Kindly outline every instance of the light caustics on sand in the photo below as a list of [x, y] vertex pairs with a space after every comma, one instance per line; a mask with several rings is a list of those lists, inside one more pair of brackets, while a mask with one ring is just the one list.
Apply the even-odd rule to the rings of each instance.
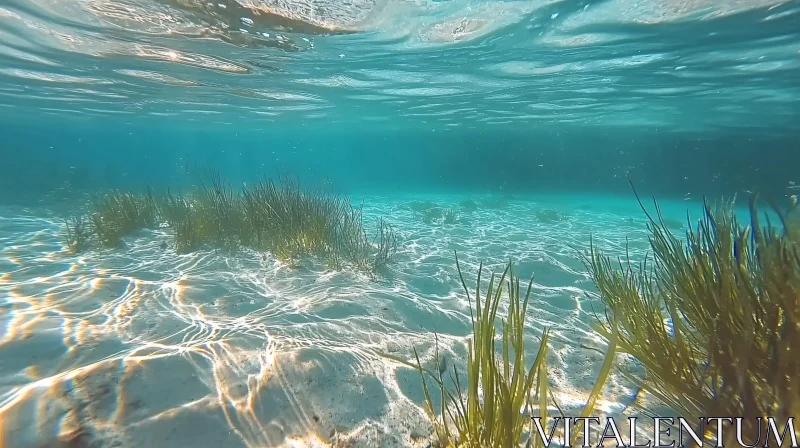
[[[160, 246], [170, 235], [148, 230], [127, 238], [124, 250], [94, 250], [80, 256], [70, 256], [61, 248], [61, 223], [17, 210], [3, 210], [0, 239], [7, 247], [0, 252], [0, 359], [0, 418], [5, 446], [33, 446], [58, 438], [62, 441], [95, 440], [108, 447], [120, 443], [142, 446], [162, 445], [170, 437], [200, 446], [321, 446], [349, 440], [360, 447], [391, 439], [403, 446], [416, 446], [431, 430], [421, 406], [421, 384], [416, 373], [378, 355], [378, 350], [411, 359], [414, 346], [427, 363], [431, 360], [435, 332], [450, 365], [463, 365], [470, 328], [468, 305], [456, 276], [452, 251], [456, 249], [468, 279], [473, 279], [479, 261], [487, 261], [493, 270], [509, 258], [516, 259], [518, 276], [536, 275], [535, 310], [529, 325], [530, 348], [535, 351], [542, 327], [552, 326], [552, 380], [565, 409], [580, 409], [602, 358], [597, 340], [587, 325], [597, 304], [583, 294], [592, 288], [569, 246], [581, 247], [591, 233], [608, 250], [623, 250], [627, 235], [631, 253], [638, 257], [647, 246], [642, 217], [576, 205], [565, 208], [528, 201], [484, 200], [483, 209], [467, 210], [448, 197], [422, 201], [384, 201], [367, 212], [391, 217], [403, 240], [387, 278], [376, 281], [346, 272], [329, 272], [311, 262], [292, 268], [256, 253], [216, 254], [211, 250], [181, 257]], [[618, 413], [631, 403], [635, 390], [615, 375], [600, 405], [605, 412]], [[453, 224], [427, 219], [436, 206], [460, 212]]]

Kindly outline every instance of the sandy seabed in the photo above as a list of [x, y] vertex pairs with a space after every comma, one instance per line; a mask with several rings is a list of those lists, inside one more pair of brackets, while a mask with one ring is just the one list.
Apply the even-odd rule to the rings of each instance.
[[[526, 359], [532, 363], [543, 327], [551, 327], [550, 382], [567, 415], [578, 415], [602, 363], [604, 343], [589, 327], [602, 306], [576, 250], [588, 248], [589, 236], [612, 257], [625, 254], [626, 237], [631, 256], [641, 258], [648, 247], [645, 217], [634, 198], [556, 197], [499, 198], [446, 196], [364, 197], [366, 224], [383, 215], [398, 233], [398, 251], [391, 266], [375, 280], [357, 273], [329, 271], [324, 264], [310, 261], [287, 267], [271, 257], [248, 251], [227, 255], [210, 250], [176, 256], [169, 231], [141, 231], [127, 237], [121, 250], [95, 249], [73, 256], [62, 247], [63, 218], [46, 208], [3, 207], [0, 211], [0, 447], [350, 447], [429, 447], [432, 428], [424, 412], [421, 382], [417, 372], [377, 354], [381, 351], [412, 360], [415, 346], [424, 363], [432, 364], [435, 335], [449, 364], [463, 370], [471, 328], [469, 305], [456, 271], [455, 250], [468, 286], [474, 287], [479, 263], [484, 261], [484, 292], [489, 271], [501, 272], [510, 258], [523, 284], [535, 274], [533, 297], [529, 308]], [[620, 415], [637, 397], [636, 390], [614, 371], [597, 407], [609, 415]], [[426, 222], [418, 211], [426, 200], [458, 212], [455, 223]], [[674, 230], [680, 232], [685, 218], [688, 203], [660, 203]], [[639, 370], [636, 362], [618, 355], [618, 369]]]

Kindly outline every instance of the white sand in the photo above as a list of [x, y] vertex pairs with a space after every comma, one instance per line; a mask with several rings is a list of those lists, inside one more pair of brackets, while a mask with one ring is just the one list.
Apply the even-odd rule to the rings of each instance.
[[[182, 256], [158, 248], [170, 235], [146, 230], [126, 239], [126, 250], [94, 250], [75, 257], [61, 250], [61, 219], [44, 210], [2, 208], [0, 218], [0, 447], [311, 447], [428, 447], [431, 427], [423, 411], [421, 383], [416, 372], [375, 354], [379, 350], [412, 359], [415, 346], [425, 362], [431, 362], [435, 331], [449, 363], [463, 369], [466, 338], [470, 335], [469, 308], [456, 273], [453, 251], [457, 249], [468, 287], [474, 287], [479, 260], [498, 272], [510, 257], [524, 283], [535, 273], [534, 299], [529, 315], [529, 363], [533, 361], [543, 326], [552, 327], [551, 382], [568, 414], [578, 414], [602, 361], [602, 354], [580, 346], [605, 347], [591, 332], [592, 310], [602, 311], [598, 301], [583, 295], [594, 288], [570, 245], [585, 248], [591, 231], [599, 245], [613, 255], [622, 254], [627, 235], [633, 255], [639, 257], [647, 247], [644, 217], [633, 199], [604, 204], [594, 198], [535, 198], [462, 214], [466, 221], [450, 225], [426, 225], [406, 207], [409, 200], [434, 200], [441, 206], [459, 208], [460, 197], [397, 198], [366, 198], [368, 220], [383, 214], [399, 233], [399, 251], [387, 275], [377, 281], [346, 272], [334, 273], [312, 263], [294, 269], [250, 251], [227, 256], [209, 251]], [[598, 407], [615, 415], [631, 402], [633, 391], [615, 373]], [[541, 222], [536, 212], [550, 209], [565, 212], [570, 218], [560, 222]], [[679, 222], [685, 214], [686, 203], [679, 204], [666, 213]], [[623, 368], [636, 369], [635, 364], [620, 358]]]

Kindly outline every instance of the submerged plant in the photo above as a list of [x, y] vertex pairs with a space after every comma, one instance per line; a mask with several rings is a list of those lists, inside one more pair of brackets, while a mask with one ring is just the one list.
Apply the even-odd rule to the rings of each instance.
[[[658, 221], [648, 213], [653, 262], [645, 261], [636, 269], [629, 260], [619, 262], [620, 269], [614, 269], [610, 260], [592, 246], [585, 262], [614, 321], [609, 320], [596, 327], [607, 338], [619, 329], [619, 349], [634, 356], [646, 367], [646, 377], [627, 376], [683, 417], [728, 416], [742, 417], [742, 440], [758, 442], [766, 430], [766, 417], [775, 417], [781, 425], [800, 412], [800, 358], [796, 355], [800, 349], [800, 223], [796, 198], [792, 200], [788, 212], [772, 205], [780, 220], [781, 230], [769, 223], [762, 228], [754, 196], [750, 203], [750, 224], [744, 227], [738, 222], [731, 203], [724, 203], [714, 209], [706, 203], [703, 216], [695, 230], [688, 228], [685, 244], [669, 232], [656, 203]], [[728, 438], [717, 443], [734, 444], [734, 431], [728, 431]]]
[[177, 222], [174, 227], [174, 246], [177, 254], [185, 254], [193, 252], [199, 249], [202, 243], [202, 239], [201, 234], [191, 215], [187, 215], [185, 218]]
[[426, 224], [430, 225], [435, 223], [439, 223], [443, 218], [444, 214], [442, 209], [438, 207], [432, 207], [425, 210], [421, 212], [421, 220]]
[[88, 247], [92, 232], [86, 219], [83, 215], [77, 215], [65, 220], [66, 245], [69, 251], [74, 254], [84, 250]]
[[[271, 253], [288, 264], [295, 264], [303, 257], [318, 257], [327, 260], [330, 267], [340, 269], [347, 263], [372, 275], [388, 264], [397, 248], [394, 230], [383, 219], [379, 221], [375, 239], [370, 242], [362, 220], [361, 208], [355, 209], [346, 198], [330, 193], [326, 187], [301, 189], [297, 178], [282, 175], [277, 183], [269, 180], [235, 191], [215, 170], [207, 172], [208, 182], [201, 181], [201, 188], [186, 195], [174, 195], [168, 191], [165, 197], [155, 199], [150, 189], [143, 196], [115, 191], [96, 201], [86, 219], [100, 244], [106, 247], [118, 247], [125, 236], [138, 229], [166, 226], [174, 231], [174, 246], [177, 253], [186, 254], [205, 247], [233, 251], [244, 248]], [[67, 246], [72, 247], [84, 241], [84, 227], [82, 219], [68, 224]]]
[[146, 228], [155, 228], [159, 222], [160, 211], [151, 192], [148, 187], [146, 194], [139, 196], [129, 192], [125, 193], [118, 191], [112, 192], [101, 199], [96, 199], [93, 209], [89, 215], [95, 235], [100, 243], [106, 247], [117, 247], [121, 242], [123, 237], [139, 229]]
[[107, 216], [102, 213], [94, 213], [89, 216], [95, 236], [102, 246], [109, 248], [118, 247], [122, 242], [122, 238], [126, 235], [127, 231], [119, 221], [115, 220], [113, 216]]
[[271, 253], [280, 260], [294, 266], [303, 257], [317, 257], [327, 260], [329, 267], [339, 269], [346, 263], [372, 273], [387, 264], [396, 250], [396, 238], [392, 228], [380, 219], [376, 240], [371, 244], [364, 229], [361, 208], [355, 209], [347, 198], [331, 194], [325, 187], [302, 189], [297, 178], [282, 175], [277, 181], [265, 180], [251, 186], [243, 185], [239, 191], [234, 190], [213, 170], [208, 184], [203, 183], [200, 193], [190, 196], [169, 196], [161, 207], [170, 226], [175, 229], [175, 248], [180, 253], [188, 253], [206, 245], [219, 249], [233, 250], [247, 248]]
[[445, 224], [454, 224], [460, 220], [458, 213], [455, 209], [448, 208], [443, 211], [443, 217], [442, 222]]
[[179, 195], [175, 196], [168, 189], [166, 196], [161, 201], [159, 208], [161, 212], [161, 219], [165, 221], [169, 226], [174, 227], [188, 216], [191, 211], [189, 202], [183, 197]]
[[[526, 366], [524, 336], [526, 315], [533, 282], [532, 278], [523, 297], [521, 293], [519, 279], [513, 275], [512, 263], [508, 263], [502, 275], [492, 273], [485, 296], [481, 297], [481, 265], [474, 294], [474, 310], [472, 299], [456, 259], [460, 279], [470, 305], [473, 334], [468, 344], [466, 384], [463, 384], [457, 368], [453, 365], [450, 377], [455, 385], [455, 392], [445, 387], [444, 375], [447, 365], [439, 355], [437, 343], [435, 358], [438, 372], [423, 368], [415, 348], [415, 363], [387, 354], [382, 355], [416, 369], [422, 377], [426, 411], [433, 423], [437, 441], [442, 448], [498, 448], [517, 447], [523, 444], [536, 447], [544, 445], [532, 424], [533, 408], [537, 408], [543, 427], [547, 426], [549, 402], [556, 402], [549, 388], [546, 358], [548, 351], [549, 329], [544, 329], [536, 357], [530, 367]], [[612, 339], [602, 368], [582, 414], [586, 416], [592, 415], [595, 403], [610, 371], [616, 344]], [[507, 282], [508, 309], [499, 336], [496, 330], [496, 321], [501, 298]], [[437, 414], [426, 377], [431, 378], [439, 390], [442, 406], [440, 419]], [[574, 443], [580, 433], [574, 432], [570, 440]]]
[[387, 224], [381, 217], [378, 227], [376, 236], [372, 243], [377, 247], [377, 251], [372, 261], [371, 272], [374, 273], [388, 265], [392, 255], [396, 252], [397, 246], [396, 236], [391, 226]]
[[372, 249], [363, 226], [361, 209], [354, 209], [347, 199], [330, 194], [321, 189], [301, 189], [297, 179], [282, 177], [277, 184], [270, 180], [242, 190], [242, 200], [244, 221], [248, 227], [249, 239], [258, 247], [271, 252], [281, 259], [289, 261], [306, 256], [327, 258], [331, 266], [338, 267], [346, 260], [357, 266], [366, 266]]
[[230, 250], [236, 250], [242, 245], [249, 245], [251, 240], [250, 235], [250, 227], [244, 225], [244, 212], [239, 201], [230, 185], [225, 183], [217, 171], [211, 171], [210, 176], [210, 187], [201, 182], [203, 194], [195, 210], [195, 214], [202, 218], [202, 229], [206, 230], [204, 236], [213, 242], [215, 247]]

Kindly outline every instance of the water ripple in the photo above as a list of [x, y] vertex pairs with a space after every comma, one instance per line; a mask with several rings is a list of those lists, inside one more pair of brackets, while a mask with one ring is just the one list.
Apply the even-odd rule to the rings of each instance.
[[[25, 90], [0, 89], [0, 103], [13, 104], [19, 118], [43, 109], [66, 118], [86, 115], [111, 117], [136, 111], [166, 117], [192, 115], [192, 120], [232, 122], [212, 116], [230, 113], [259, 127], [265, 114], [286, 125], [309, 119], [331, 117], [312, 104], [322, 102], [337, 110], [336, 124], [350, 120], [434, 126], [453, 125], [449, 120], [495, 126], [515, 126], [535, 122], [649, 126], [683, 131], [723, 129], [748, 120], [749, 127], [798, 126], [790, 111], [798, 108], [800, 89], [794, 75], [800, 65], [800, 9], [794, 1], [720, 2], [703, 1], [637, 2], [540, 1], [524, 3], [500, 1], [396, 2], [392, 0], [364, 0], [342, 3], [323, 0], [182, 2], [158, 0], [52, 2], [14, 0], [0, 8], [0, 56], [3, 84]], [[435, 119], [406, 111], [427, 102], [431, 96], [442, 99], [441, 111], [456, 111], [452, 117]], [[601, 109], [615, 105], [614, 113], [598, 114], [588, 110], [563, 113], [578, 93], [587, 105]], [[195, 108], [173, 107], [199, 97], [210, 98], [207, 119]], [[44, 83], [74, 84], [75, 90], [59, 95], [48, 95]], [[81, 85], [102, 86], [82, 102]], [[545, 110], [543, 114], [529, 114], [519, 105]], [[127, 100], [106, 104], [101, 98]], [[736, 106], [750, 101], [745, 110]]]

